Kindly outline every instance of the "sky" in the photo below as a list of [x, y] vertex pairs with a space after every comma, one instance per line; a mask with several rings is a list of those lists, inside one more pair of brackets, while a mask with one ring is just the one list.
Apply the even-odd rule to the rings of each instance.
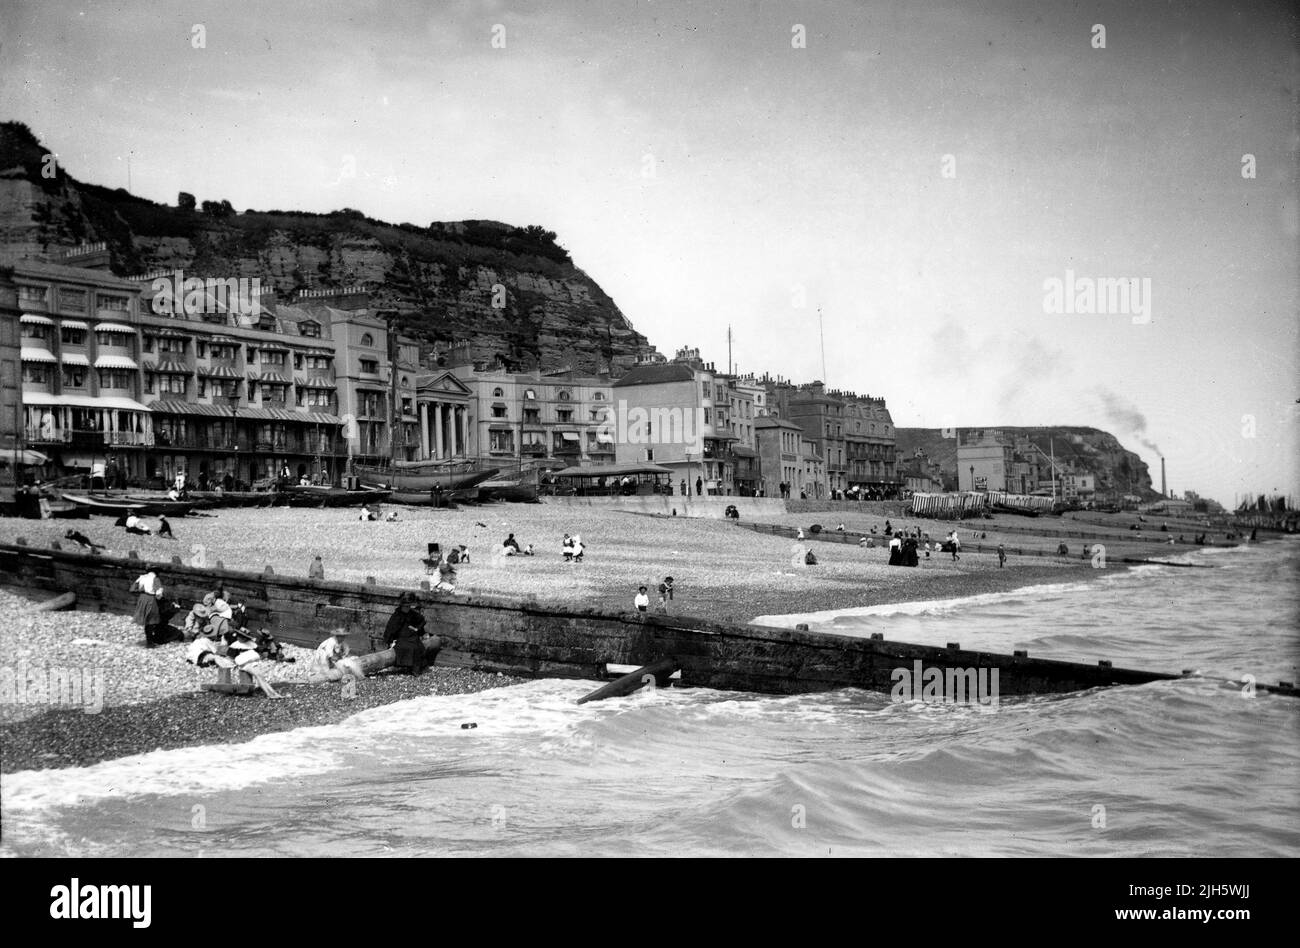
[[[125, 188], [146, 197], [174, 205], [179, 190], [246, 209], [361, 210], [373, 218], [418, 224], [475, 218], [545, 226], [662, 353], [690, 345], [723, 368], [730, 325], [734, 366], [886, 398], [897, 426], [1091, 425], [1108, 430], [1149, 463], [1157, 486], [1162, 452], [1174, 493], [1191, 489], [1230, 505], [1238, 494], [1300, 493], [1300, 424], [1298, 26], [1288, 4], [1209, 2], [832, 2], [572, 0], [304, 3], [7, 2], [0, 9], [0, 117], [25, 121], [71, 174], [83, 181]], [[1118, 311], [1076, 294], [1095, 281], [1133, 280], [1142, 293]], [[1056, 280], [1075, 305], [1053, 305]]]

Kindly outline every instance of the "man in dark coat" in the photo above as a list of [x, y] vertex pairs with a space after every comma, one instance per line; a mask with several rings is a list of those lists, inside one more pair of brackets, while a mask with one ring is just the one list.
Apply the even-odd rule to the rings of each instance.
[[426, 618], [415, 608], [417, 601], [414, 593], [406, 592], [401, 595], [398, 608], [388, 622], [385, 631], [385, 644], [396, 649], [395, 667], [400, 671], [415, 675], [422, 673], [425, 667], [425, 647], [422, 639], [425, 634]]

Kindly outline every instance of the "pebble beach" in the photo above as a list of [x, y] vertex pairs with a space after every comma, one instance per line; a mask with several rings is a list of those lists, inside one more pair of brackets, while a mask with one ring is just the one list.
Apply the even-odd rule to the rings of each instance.
[[[472, 560], [459, 568], [457, 594], [535, 596], [539, 601], [629, 610], [639, 584], [655, 590], [663, 577], [673, 575], [676, 592], [667, 612], [742, 624], [758, 616], [806, 613], [908, 601], [949, 599], [1087, 576], [1092, 569], [1078, 557], [1013, 556], [1001, 570], [994, 556], [964, 553], [958, 562], [937, 553], [913, 570], [887, 566], [887, 549], [807, 540], [819, 561], [815, 566], [795, 565], [791, 538], [761, 534], [720, 520], [653, 517], [602, 509], [503, 504], [447, 510], [398, 507], [398, 522], [359, 522], [356, 510], [283, 508], [217, 510], [172, 521], [176, 540], [127, 534], [107, 517], [67, 522], [0, 519], [0, 538], [46, 548], [70, 527], [108, 548], [104, 555], [125, 556], [129, 549], [148, 560], [201, 559], [233, 568], [306, 576], [314, 556], [321, 556], [327, 578], [416, 588], [430, 578], [421, 560], [429, 542], [467, 546]], [[50, 695], [0, 704], [0, 768], [3, 772], [73, 766], [162, 748], [243, 741], [262, 733], [337, 722], [365, 708], [427, 694], [464, 694], [517, 683], [510, 677], [435, 666], [419, 678], [382, 674], [360, 682], [351, 698], [336, 684], [307, 683], [308, 650], [285, 646], [293, 662], [261, 664], [260, 671], [285, 700], [219, 697], [199, 690], [215, 673], [185, 663], [181, 642], [145, 650], [141, 631], [128, 616], [72, 611], [30, 613], [30, 607], [50, 594], [0, 589], [0, 607], [13, 620], [0, 629], [0, 666], [11, 676], [47, 669], [79, 670], [85, 679], [78, 707], [55, 703]], [[559, 544], [564, 533], [580, 534], [587, 550], [582, 563], [563, 563]], [[840, 517], [789, 514], [774, 522], [834, 529]], [[534, 557], [502, 557], [496, 552], [508, 532], [537, 551]], [[847, 531], [883, 530], [884, 517], [844, 517]], [[995, 523], [983, 522], [984, 544], [1003, 542]], [[947, 532], [948, 525], [921, 522], [935, 539]], [[1007, 546], [1027, 542], [1022, 531]], [[1152, 553], [1136, 546], [1123, 555]]]

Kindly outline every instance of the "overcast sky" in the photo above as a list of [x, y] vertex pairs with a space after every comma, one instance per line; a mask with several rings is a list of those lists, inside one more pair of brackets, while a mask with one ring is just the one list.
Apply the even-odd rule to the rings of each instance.
[[[1300, 491], [1297, 293], [1297, 26], [1286, 4], [1170, 3], [669, 2], [594, 0], [338, 3], [74, 3], [7, 1], [0, 10], [0, 114], [26, 122], [76, 178], [125, 187], [127, 154], [135, 193], [172, 204], [181, 189], [242, 208], [359, 209], [376, 218], [417, 223], [478, 218], [545, 225], [663, 353], [691, 344], [722, 367], [730, 322], [737, 366], [803, 381], [824, 377], [817, 310], [825, 322], [825, 379], [833, 386], [886, 397], [898, 425], [1088, 424], [1108, 429], [1150, 463], [1157, 486], [1163, 450], [1173, 490], [1194, 489], [1229, 504], [1237, 492]], [[1067, 276], [1150, 280], [1150, 313], [1047, 313], [1045, 282]]]

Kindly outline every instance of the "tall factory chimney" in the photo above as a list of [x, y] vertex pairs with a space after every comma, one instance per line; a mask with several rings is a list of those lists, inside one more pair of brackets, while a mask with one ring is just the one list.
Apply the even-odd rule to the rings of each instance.
[[1162, 455], [1161, 462], [1161, 477], [1162, 489], [1161, 491], [1162, 497], [1168, 498], [1166, 476], [1165, 459]]

